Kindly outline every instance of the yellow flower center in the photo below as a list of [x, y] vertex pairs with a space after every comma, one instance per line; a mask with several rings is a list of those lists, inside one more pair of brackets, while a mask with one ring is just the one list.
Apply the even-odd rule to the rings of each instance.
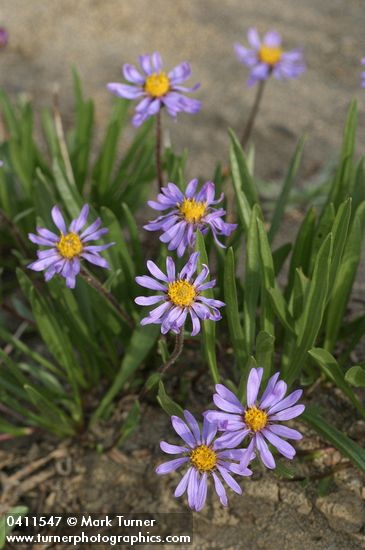
[[147, 77], [144, 86], [144, 90], [151, 96], [156, 98], [164, 96], [168, 92], [170, 88], [170, 82], [168, 76], [164, 71], [159, 73], [154, 73]]
[[65, 235], [62, 234], [60, 239], [56, 246], [61, 256], [67, 259], [71, 259], [76, 256], [77, 256], [82, 252], [83, 248], [82, 242], [77, 234], [72, 232]]
[[196, 292], [194, 286], [186, 280], [178, 280], [168, 284], [168, 295], [171, 301], [176, 305], [182, 307], [189, 307], [193, 302], [196, 296]]
[[200, 471], [209, 471], [213, 469], [216, 465], [217, 461], [217, 455], [212, 449], [207, 446], [203, 444], [199, 446], [192, 451], [190, 456], [190, 460], [193, 466]]
[[206, 203], [202, 202], [198, 202], [192, 199], [185, 198], [182, 203], [178, 207], [180, 212], [187, 222], [192, 223], [198, 223], [204, 215], [206, 210]]
[[273, 47], [262, 45], [259, 52], [259, 57], [261, 62], [266, 63], [269, 65], [274, 66], [280, 61], [283, 51], [280, 47]]
[[260, 409], [255, 406], [247, 408], [244, 414], [244, 422], [251, 430], [255, 432], [259, 431], [265, 427], [267, 423], [268, 417], [267, 413]]

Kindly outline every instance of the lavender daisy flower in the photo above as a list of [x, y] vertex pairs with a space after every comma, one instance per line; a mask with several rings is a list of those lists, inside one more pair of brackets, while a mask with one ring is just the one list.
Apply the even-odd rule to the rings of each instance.
[[180, 85], [191, 76], [191, 68], [189, 62], [183, 62], [167, 73], [162, 70], [162, 60], [159, 52], [155, 52], [151, 55], [144, 55], [139, 57], [142, 74], [132, 65], [126, 63], [123, 67], [123, 75], [130, 84], [112, 83], [107, 84], [108, 90], [118, 97], [129, 99], [142, 99], [136, 108], [135, 114], [132, 120], [133, 125], [137, 127], [150, 117], [156, 114], [164, 105], [169, 115], [175, 118], [178, 112], [196, 113], [200, 110], [201, 102], [183, 95], [183, 93], [189, 93], [194, 91], [201, 85], [197, 84], [190, 88]]
[[282, 40], [280, 34], [275, 31], [268, 31], [261, 42], [258, 32], [255, 28], [249, 28], [247, 35], [248, 41], [252, 49], [248, 49], [238, 43], [235, 44], [235, 51], [239, 61], [251, 69], [247, 83], [250, 87], [258, 81], [266, 80], [271, 74], [279, 80], [284, 79], [296, 78], [306, 70], [301, 50], [293, 50], [288, 52], [284, 52], [281, 44]]
[[103, 235], [108, 232], [108, 228], [103, 228], [99, 229], [101, 222], [100, 218], [97, 219], [80, 234], [81, 229], [85, 226], [90, 208], [87, 204], [82, 207], [79, 217], [72, 221], [67, 231], [65, 221], [57, 205], [53, 207], [51, 213], [53, 221], [61, 234], [57, 235], [47, 229], [37, 227], [37, 235], [30, 233], [29, 238], [32, 242], [41, 246], [52, 247], [47, 249], [43, 249], [37, 252], [38, 260], [28, 265], [28, 268], [37, 271], [45, 271], [45, 280], [49, 281], [55, 274], [59, 274], [66, 279], [66, 285], [70, 288], [74, 288], [76, 283], [75, 279], [80, 271], [80, 260], [84, 259], [93, 264], [105, 268], [110, 268], [108, 263], [99, 253], [116, 243], [110, 243], [103, 245], [90, 245], [89, 242], [99, 239]]
[[7, 46], [9, 38], [8, 32], [5, 27], [0, 27], [0, 48], [4, 48]]
[[[365, 71], [364, 71], [362, 72], [361, 73], [361, 87], [365, 87]], [[362, 58], [361, 60], [361, 64], [365, 66], [365, 58]]]
[[224, 199], [223, 192], [218, 200], [214, 200], [215, 194], [215, 186], [213, 182], [209, 181], [204, 184], [200, 191], [196, 192], [198, 180], [194, 179], [189, 182], [184, 195], [174, 183], [170, 183], [161, 189], [161, 193], [157, 196], [157, 202], [148, 200], [148, 205], [152, 208], [159, 211], [169, 210], [169, 212], [148, 223], [144, 228], [149, 231], [163, 230], [160, 241], [169, 243], [168, 250], [176, 250], [179, 257], [183, 256], [187, 247], [194, 247], [197, 229], [205, 235], [210, 228], [217, 244], [224, 248], [223, 244], [218, 239], [218, 235], [229, 236], [238, 225], [224, 222], [222, 218], [225, 214], [225, 210], [221, 208], [217, 209], [211, 207]]
[[252, 476], [252, 471], [246, 467], [242, 468], [231, 460], [240, 461], [244, 450], [233, 449], [225, 450], [219, 443], [219, 438], [214, 441], [218, 427], [204, 419], [202, 433], [197, 421], [191, 413], [185, 410], [184, 415], [186, 422], [176, 416], [171, 417], [172, 426], [176, 432], [184, 441], [184, 445], [172, 445], [164, 441], [160, 443], [161, 450], [169, 454], [182, 456], [159, 465], [156, 470], [156, 474], [163, 475], [172, 472], [184, 465], [189, 467], [181, 479], [173, 495], [180, 498], [187, 490], [188, 504], [192, 510], [199, 511], [205, 506], [209, 476], [213, 479], [215, 490], [223, 506], [227, 506], [228, 502], [226, 492], [221, 477], [235, 493], [242, 494], [242, 490], [230, 473], [234, 473], [243, 476]]
[[204, 264], [202, 270], [193, 281], [192, 279], [197, 267], [199, 252], [194, 252], [179, 274], [176, 275], [175, 263], [171, 257], [167, 257], [166, 262], [167, 277], [152, 260], [147, 262], [147, 267], [153, 277], [147, 276], [136, 277], [136, 282], [146, 288], [159, 291], [159, 295], [146, 297], [142, 296], [136, 298], [135, 302], [140, 305], [148, 306], [162, 302], [141, 321], [141, 325], [152, 324], [161, 324], [161, 331], [164, 335], [170, 330], [177, 334], [180, 333], [189, 313], [192, 323], [192, 336], [196, 335], [200, 330], [200, 320], [209, 319], [215, 321], [222, 319], [218, 308], [226, 305], [221, 301], [204, 297], [201, 292], [215, 286], [215, 280], [204, 283], [209, 274], [209, 268]]
[[281, 438], [298, 440], [303, 437], [298, 431], [276, 423], [298, 417], [304, 410], [304, 404], [295, 405], [302, 395], [302, 390], [296, 390], [284, 398], [288, 385], [282, 380], [278, 381], [279, 373], [274, 374], [269, 380], [266, 389], [257, 405], [257, 398], [263, 373], [263, 368], [257, 369], [253, 368], [250, 372], [247, 384], [247, 407], [245, 408], [234, 394], [224, 386], [220, 384], [216, 385], [216, 393], [213, 397], [215, 405], [224, 412], [208, 411], [204, 414], [209, 421], [218, 423], [218, 429], [226, 432], [221, 438], [223, 444], [232, 448], [238, 446], [246, 436], [250, 436], [251, 440], [245, 454], [240, 466], [245, 467], [252, 458], [252, 453], [257, 450], [265, 467], [272, 469], [276, 466], [274, 458], [265, 440], [272, 444], [284, 456], [289, 459], [293, 458], [296, 452], [293, 446]]

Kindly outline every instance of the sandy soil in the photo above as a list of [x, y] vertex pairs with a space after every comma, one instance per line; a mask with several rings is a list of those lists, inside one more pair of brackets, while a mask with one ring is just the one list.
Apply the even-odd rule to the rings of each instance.
[[[135, 0], [131, 2], [116, 0], [52, 0], [2, 0], [0, 7], [0, 23], [6, 25], [10, 33], [10, 47], [0, 55], [1, 84], [13, 95], [26, 91], [32, 95], [38, 105], [49, 104], [53, 85], [56, 81], [61, 87], [64, 112], [69, 113], [72, 102], [70, 66], [75, 65], [81, 73], [88, 94], [96, 99], [98, 123], [102, 124], [109, 111], [112, 99], [105, 88], [105, 82], [121, 79], [120, 69], [124, 61], [134, 63], [140, 53], [160, 50], [168, 68], [186, 59], [192, 62], [193, 80], [202, 82], [201, 90], [196, 94], [205, 103], [202, 112], [194, 117], [182, 114], [177, 125], [168, 123], [172, 140], [179, 149], [186, 147], [190, 149], [189, 174], [212, 174], [215, 161], [227, 153], [227, 125], [239, 130], [253, 101], [254, 91], [245, 88], [246, 70], [236, 61], [232, 46], [235, 41], [245, 42], [246, 28], [255, 25], [261, 32], [274, 27], [283, 34], [286, 48], [303, 47], [309, 71], [298, 80], [289, 82], [272, 82], [268, 88], [255, 135], [257, 150], [257, 170], [260, 175], [271, 178], [280, 177], [285, 170], [298, 138], [306, 132], [309, 136], [304, 162], [305, 173], [310, 174], [331, 159], [339, 145], [347, 105], [353, 96], [359, 96], [360, 108], [364, 111], [365, 91], [359, 87], [360, 58], [365, 55], [364, 7], [363, 0], [268, 0], [262, 5], [254, 0], [181, 0], [175, 3], [164, 0]], [[360, 128], [359, 151], [365, 144], [364, 132]]]
[[[216, 160], [224, 158], [227, 148], [226, 127], [240, 128], [253, 100], [254, 92], [245, 87], [246, 72], [235, 59], [232, 44], [237, 40], [244, 42], [247, 26], [256, 25], [261, 32], [274, 27], [283, 33], [287, 47], [303, 46], [309, 71], [299, 80], [285, 83], [272, 82], [267, 91], [254, 138], [257, 149], [257, 171], [260, 176], [275, 180], [283, 175], [298, 138], [304, 133], [310, 135], [304, 158], [304, 177], [314, 174], [336, 156], [347, 106], [352, 96], [359, 96], [360, 111], [364, 111], [365, 91], [359, 88], [360, 57], [365, 56], [364, 5], [362, 0], [269, 0], [261, 4], [253, 0], [182, 0], [178, 2], [138, 0], [132, 2], [113, 0], [50, 0], [1, 0], [0, 23], [6, 25], [11, 36], [8, 49], [0, 53], [1, 84], [13, 97], [25, 92], [30, 94], [37, 106], [50, 105], [53, 86], [56, 82], [60, 85], [65, 121], [70, 121], [73, 101], [70, 65], [75, 65], [81, 73], [87, 94], [95, 98], [97, 123], [101, 127], [109, 113], [112, 99], [105, 88], [105, 82], [121, 79], [120, 68], [124, 62], [134, 62], [139, 54], [159, 48], [168, 67], [186, 59], [192, 62], [194, 81], [200, 81], [203, 87], [196, 95], [204, 101], [204, 109], [195, 117], [181, 115], [178, 124], [167, 123], [172, 141], [178, 149], [190, 148], [188, 173], [211, 175]], [[213, 498], [204, 512], [194, 517], [195, 535], [194, 548], [234, 550], [242, 545], [249, 550], [258, 548], [292, 550], [305, 547], [311, 550], [346, 550], [365, 548], [364, 531], [364, 479], [353, 468], [337, 473], [330, 489], [321, 496], [316, 483], [304, 488], [300, 482], [282, 482], [271, 476], [259, 474], [244, 484], [245, 498], [231, 496], [231, 509], [223, 510]], [[157, 478], [152, 470], [161, 458], [157, 441], [171, 434], [165, 414], [152, 409], [153, 431], [146, 424], [121, 453], [109, 456], [68, 446], [69, 458], [66, 465], [47, 464], [44, 479], [40, 477], [21, 500], [31, 505], [32, 509], [106, 511], [112, 508], [127, 512], [152, 510], [183, 511], [186, 506], [171, 496], [178, 477]], [[2, 482], [17, 469], [49, 452], [51, 447], [47, 441], [25, 450], [23, 446], [0, 453], [0, 464], [4, 466]], [[363, 127], [359, 126], [359, 152], [365, 144]], [[355, 429], [361, 430], [357, 440], [364, 439], [364, 426], [354, 421]], [[312, 437], [311, 445], [324, 445]]]

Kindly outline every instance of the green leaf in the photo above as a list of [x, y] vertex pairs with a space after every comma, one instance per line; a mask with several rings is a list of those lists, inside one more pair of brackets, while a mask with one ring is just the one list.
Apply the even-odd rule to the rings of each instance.
[[[309, 351], [309, 353], [332, 382], [334, 382], [347, 397], [362, 415], [365, 416], [365, 407], [360, 402], [349, 385], [348, 386], [347, 378], [349, 371], [345, 375], [335, 359], [327, 350], [319, 348], [314, 348]], [[365, 370], [363, 370], [364, 380], [365, 382]], [[362, 367], [352, 367], [356, 369]]]
[[28, 513], [28, 507], [24, 506], [14, 506], [8, 511], [0, 517], [0, 549], [7, 548], [5, 547], [6, 541], [6, 536], [12, 531], [14, 527], [10, 527], [6, 519], [10, 516], [14, 519], [14, 526], [18, 519], [24, 516]]
[[133, 405], [131, 409], [128, 413], [127, 417], [123, 423], [121, 430], [121, 434], [116, 444], [117, 447], [119, 447], [135, 432], [137, 428], [141, 418], [141, 414], [140, 405], [137, 400]]
[[281, 246], [274, 251], [272, 253], [273, 258], [275, 275], [277, 276], [280, 272], [288, 256], [292, 249], [292, 244], [290, 243], [285, 243], [285, 244]]
[[258, 366], [264, 368], [264, 379], [268, 378], [271, 370], [272, 360], [273, 355], [274, 351], [274, 337], [270, 334], [264, 331], [260, 331], [257, 337], [256, 342], [256, 359]]
[[238, 305], [236, 284], [235, 275], [235, 270], [234, 253], [232, 248], [229, 248], [226, 255], [224, 274], [224, 294], [226, 306], [226, 313], [228, 322], [228, 326], [231, 340], [238, 366], [242, 370], [246, 364], [247, 358], [245, 351], [245, 342], [239, 314]]
[[274, 314], [270, 298], [268, 292], [269, 288], [275, 288], [276, 283], [275, 276], [274, 264], [267, 234], [263, 222], [260, 218], [256, 218], [259, 240], [260, 262], [262, 277], [261, 304], [261, 329], [274, 336], [275, 335], [274, 322]]
[[[215, 383], [219, 383], [220, 379], [217, 363], [215, 347], [216, 343], [216, 330], [214, 321], [204, 320], [202, 324], [204, 354], [209, 367], [213, 382]], [[202, 268], [203, 264], [209, 264], [204, 242], [204, 238], [198, 230], [196, 241], [196, 250], [200, 253], [198, 262], [199, 272]], [[209, 289], [202, 294], [209, 298], [214, 298], [213, 289]]]
[[246, 348], [247, 355], [252, 354], [255, 339], [256, 325], [256, 313], [257, 303], [260, 292], [261, 280], [259, 245], [259, 240], [256, 219], [260, 214], [260, 207], [256, 203], [252, 210], [247, 233], [246, 254], [244, 289], [243, 316], [243, 328], [245, 336]]
[[114, 399], [122, 390], [124, 385], [132, 376], [135, 372], [145, 360], [150, 352], [155, 343], [160, 332], [160, 327], [157, 325], [149, 325], [145, 327], [137, 327], [134, 331], [122, 361], [120, 369], [116, 375], [114, 381], [92, 416], [91, 425], [104, 414]]
[[[353, 366], [346, 372], [345, 376], [345, 380], [350, 384], [355, 387], [361, 388], [365, 388], [365, 367], [363, 366]], [[365, 417], [364, 409], [362, 413]]]
[[275, 204], [275, 208], [269, 232], [268, 234], [270, 243], [272, 242], [282, 220], [289, 197], [301, 160], [304, 145], [306, 137], [302, 137], [299, 142], [290, 163], [288, 172], [284, 181], [282, 189], [279, 197]]
[[159, 383], [159, 388], [157, 398], [157, 400], [162, 408], [170, 417], [174, 415], [184, 418], [183, 413], [183, 409], [174, 401], [168, 396], [165, 390], [164, 385], [161, 380]]
[[42, 393], [31, 386], [25, 385], [24, 388], [28, 395], [31, 401], [41, 414], [44, 420], [43, 423], [48, 430], [58, 435], [65, 436], [70, 436], [74, 435], [74, 428], [71, 419], [69, 419], [61, 409], [43, 395]]
[[231, 140], [230, 153], [230, 159], [232, 179], [236, 200], [239, 222], [246, 233], [249, 227], [251, 212], [251, 207], [258, 202], [257, 195], [252, 179], [247, 167], [243, 151], [235, 135], [232, 130], [229, 130]]
[[328, 289], [329, 274], [332, 254], [332, 235], [330, 234], [323, 243], [316, 257], [313, 275], [308, 291], [308, 295], [304, 305], [304, 311], [297, 324], [296, 330], [298, 335], [297, 341], [292, 353], [288, 370], [285, 379], [289, 387], [299, 375], [307, 359], [307, 353], [314, 345], [320, 330], [325, 309]]
[[331, 266], [329, 280], [329, 287], [330, 291], [327, 299], [330, 299], [331, 291], [334, 286], [338, 271], [342, 263], [342, 258], [347, 240], [348, 230], [351, 213], [351, 197], [341, 204], [337, 212], [332, 229], [333, 239], [333, 253]]
[[341, 324], [350, 296], [359, 264], [361, 259], [363, 242], [365, 230], [365, 201], [357, 209], [348, 237], [342, 258], [339, 266], [327, 312], [325, 332], [326, 332], [324, 346], [328, 351], [333, 350], [336, 342]]
[[322, 413], [319, 412], [307, 407], [301, 418], [305, 421], [323, 437], [338, 449], [342, 454], [348, 458], [359, 468], [365, 473], [365, 450], [360, 446], [348, 437], [328, 423], [324, 418]]
[[309, 269], [311, 253], [314, 235], [316, 220], [316, 216], [314, 208], [311, 208], [306, 215], [300, 227], [294, 245], [289, 269], [288, 282], [285, 292], [285, 298], [288, 300], [292, 292], [297, 269], [300, 267], [305, 275], [309, 275]]

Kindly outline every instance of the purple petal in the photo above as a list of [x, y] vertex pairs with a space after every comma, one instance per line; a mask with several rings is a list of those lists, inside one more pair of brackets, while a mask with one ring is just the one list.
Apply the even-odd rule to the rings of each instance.
[[282, 46], [281, 45], [281, 41], [282, 41], [281, 37], [279, 33], [275, 31], [269, 31], [264, 35], [263, 42], [266, 46], [274, 48]]
[[53, 255], [55, 256], [46, 257], [48, 258], [38, 260], [28, 265], [27, 267], [35, 271], [42, 271], [46, 269], [59, 260], [59, 256], [57, 255]]
[[213, 481], [214, 479], [215, 490], [219, 498], [221, 503], [224, 507], [228, 505], [228, 501], [225, 489], [221, 481], [217, 475], [213, 472], [212, 471]]
[[[277, 372], [268, 380], [267, 386], [261, 398], [259, 406], [263, 409], [267, 408], [271, 402], [271, 394], [276, 384], [278, 378], [280, 374], [281, 373]], [[270, 401], [266, 401], [268, 397], [270, 397]]]
[[289, 420], [298, 416], [304, 412], [305, 406], [303, 405], [296, 405], [296, 406], [286, 409], [277, 413], [272, 416], [270, 414], [270, 421], [275, 420], [283, 421], [285, 420]]
[[[243, 412], [244, 408], [234, 393], [223, 385], [221, 384], [216, 384], [215, 389], [218, 395], [226, 401], [230, 403], [236, 407], [237, 408], [237, 412]], [[232, 412], [236, 412], [234, 411], [229, 411]]]
[[187, 186], [185, 192], [186, 197], [189, 198], [193, 198], [194, 194], [195, 194], [198, 183], [198, 179], [196, 178], [192, 180], [191, 180]]
[[196, 505], [198, 491], [199, 485], [199, 478], [198, 471], [194, 468], [192, 468], [191, 475], [190, 473], [187, 490], [188, 496], [188, 503], [190, 508], [194, 510]]
[[51, 214], [53, 220], [56, 226], [62, 234], [66, 234], [67, 233], [66, 226], [64, 219], [62, 215], [58, 206], [54, 206], [52, 209]]
[[89, 206], [90, 205], [86, 204], [82, 207], [79, 217], [72, 221], [68, 231], [77, 233], [83, 228], [86, 223], [89, 212]]
[[152, 260], [148, 260], [147, 263], [147, 267], [151, 274], [157, 279], [161, 280], [165, 282], [168, 282], [168, 278]]
[[263, 428], [262, 433], [274, 447], [276, 447], [279, 452], [284, 456], [289, 459], [291, 459], [295, 456], [296, 452], [293, 446], [289, 443], [278, 436], [271, 432], [270, 428]]
[[136, 281], [139, 285], [152, 290], [167, 291], [166, 287], [149, 276], [137, 276], [135, 279]]
[[193, 469], [191, 466], [184, 475], [177, 486], [173, 495], [177, 498], [181, 496], [186, 491], [191, 473]]
[[251, 407], [255, 404], [259, 390], [263, 373], [263, 369], [261, 368], [258, 369], [252, 368], [249, 375], [247, 385], [247, 407]]
[[162, 62], [161, 55], [157, 51], [153, 53], [151, 57], [152, 65], [154, 69], [155, 72], [158, 73], [161, 71], [162, 67]]
[[202, 439], [203, 443], [209, 446], [213, 440], [217, 432], [217, 428], [216, 423], [211, 423], [204, 415], [203, 426], [202, 435]]
[[144, 55], [139, 56], [139, 58], [140, 64], [142, 68], [146, 75], [151, 75], [153, 71], [152, 72], [150, 55], [148, 54]]
[[191, 429], [197, 444], [201, 444], [201, 435], [200, 428], [198, 423], [194, 417], [188, 410], [184, 410], [184, 416], [186, 421]]
[[167, 274], [169, 282], [171, 282], [175, 281], [176, 274], [175, 265], [175, 264], [172, 258], [168, 256], [166, 259], [166, 266]]
[[195, 440], [190, 430], [184, 421], [180, 418], [176, 416], [172, 416], [171, 419], [172, 425], [177, 434], [189, 445], [189, 447], [193, 448], [197, 445], [196, 444]]
[[173, 445], [170, 444], [164, 441], [160, 441], [160, 446], [161, 450], [168, 454], [180, 454], [186, 452], [188, 452], [188, 448], [183, 446]]
[[207, 474], [208, 473], [204, 472], [201, 477], [198, 489], [196, 501], [195, 505], [195, 509], [197, 512], [201, 510], [204, 506], [206, 501], [208, 483], [207, 480]]
[[174, 68], [168, 73], [168, 77], [172, 85], [181, 83], [187, 79], [191, 76], [191, 68], [189, 63], [187, 62], [183, 62]]
[[145, 80], [136, 68], [135, 66], [128, 64], [124, 64], [123, 69], [123, 74], [126, 80], [131, 82], [135, 84], [142, 85], [144, 84]]
[[85, 252], [82, 252], [81, 257], [85, 259], [94, 265], [108, 269], [109, 265], [108, 261], [97, 254], [93, 254]]
[[146, 306], [153, 305], [161, 301], [162, 300], [164, 300], [164, 296], [156, 295], [158, 296], [151, 296], [147, 297], [141, 296], [135, 298], [135, 303], [139, 305]]
[[290, 439], [296, 440], [300, 440], [303, 438], [302, 434], [298, 431], [290, 428], [284, 425], [278, 425], [274, 424], [269, 426], [270, 431], [280, 436]]
[[214, 443], [214, 449], [225, 449], [234, 448], [241, 444], [245, 437], [249, 434], [250, 430], [246, 429], [243, 429], [238, 431], [232, 432], [227, 432], [223, 435], [217, 438]]
[[139, 87], [125, 84], [117, 83], [107, 83], [107, 89], [113, 94], [119, 97], [127, 99], [135, 99], [143, 95], [145, 91]]
[[177, 469], [185, 463], [188, 462], [189, 458], [187, 457], [184, 457], [176, 459], [169, 461], [168, 461], [158, 466], [155, 471], [158, 475], [164, 475], [176, 470]]
[[252, 47], [258, 50], [261, 46], [261, 41], [258, 32], [256, 28], [249, 28], [247, 33], [247, 37], [248, 41]]
[[288, 408], [295, 404], [300, 398], [302, 395], [303, 391], [300, 389], [293, 392], [288, 396], [284, 399], [280, 401], [269, 409], [269, 413], [270, 415], [281, 410]]
[[266, 467], [270, 469], [274, 469], [276, 465], [274, 458], [265, 441], [261, 434], [257, 432], [255, 435], [256, 439], [256, 445], [263, 463]]
[[217, 468], [222, 476], [222, 477], [227, 484], [232, 490], [238, 494], [242, 494], [242, 490], [240, 486], [239, 485], [229, 473], [225, 468], [218, 464], [217, 463]]

